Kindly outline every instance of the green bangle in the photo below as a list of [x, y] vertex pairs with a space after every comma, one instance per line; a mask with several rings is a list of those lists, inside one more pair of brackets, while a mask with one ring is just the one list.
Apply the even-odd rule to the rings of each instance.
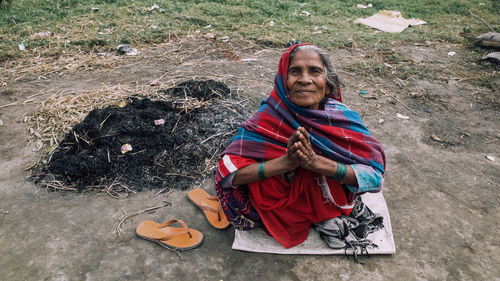
[[261, 162], [260, 162], [258, 166], [258, 174], [259, 180], [265, 180], [266, 178], [264, 170], [265, 161]]
[[341, 163], [337, 162], [337, 170], [335, 174], [331, 177], [332, 179], [338, 181], [342, 180], [345, 176], [347, 172], [347, 168], [346, 165]]

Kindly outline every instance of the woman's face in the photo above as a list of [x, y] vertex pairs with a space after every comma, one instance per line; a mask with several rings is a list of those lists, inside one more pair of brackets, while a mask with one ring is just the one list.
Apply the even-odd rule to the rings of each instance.
[[328, 87], [326, 83], [326, 75], [324, 67], [319, 54], [313, 50], [302, 50], [296, 52], [289, 64], [287, 75], [287, 87], [290, 101], [299, 106], [311, 109], [318, 109], [321, 101], [330, 89]]

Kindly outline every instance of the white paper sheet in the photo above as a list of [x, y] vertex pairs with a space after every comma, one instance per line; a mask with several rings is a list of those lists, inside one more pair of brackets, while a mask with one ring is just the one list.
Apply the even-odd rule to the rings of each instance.
[[354, 21], [356, 23], [360, 23], [379, 30], [386, 32], [397, 33], [401, 32], [405, 29], [410, 25], [412, 26], [426, 24], [426, 22], [418, 19], [407, 19], [403, 18], [400, 12], [396, 11], [391, 11], [383, 10], [367, 18], [360, 18]]

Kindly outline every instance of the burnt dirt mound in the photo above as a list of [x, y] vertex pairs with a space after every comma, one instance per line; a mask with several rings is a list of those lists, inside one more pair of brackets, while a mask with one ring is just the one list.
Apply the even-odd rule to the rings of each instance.
[[[46, 188], [58, 190], [71, 189], [80, 190], [105, 188], [114, 192], [132, 192], [144, 189], [187, 189], [212, 174], [218, 162], [220, 153], [232, 136], [236, 133], [236, 129], [248, 114], [240, 101], [232, 97], [215, 95], [201, 106], [192, 107], [181, 105], [175, 101], [155, 101], [142, 97], [129, 97], [127, 105], [123, 107], [115, 106], [93, 110], [66, 135], [45, 165], [35, 181]], [[200, 99], [205, 99], [214, 92], [203, 89], [202, 84], [194, 83], [201, 91], [188, 87], [188, 92], [200, 94]]]

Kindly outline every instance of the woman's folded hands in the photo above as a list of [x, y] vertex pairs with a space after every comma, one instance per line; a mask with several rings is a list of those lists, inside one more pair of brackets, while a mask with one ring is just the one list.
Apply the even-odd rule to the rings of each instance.
[[310, 141], [310, 137], [308, 133], [304, 127], [299, 127], [294, 133], [288, 140], [287, 155], [290, 160], [305, 169], [314, 171], [316, 166], [318, 165], [319, 156], [315, 153], [313, 149]]
[[[294, 163], [298, 163], [298, 166], [311, 171], [331, 177], [337, 172], [338, 163], [335, 161], [320, 155], [316, 154], [312, 147], [309, 134], [304, 127], [299, 127], [289, 139], [287, 145], [287, 158]], [[357, 186], [357, 180], [353, 170], [349, 165], [346, 165], [347, 171], [345, 176], [341, 182], [353, 186]]]

